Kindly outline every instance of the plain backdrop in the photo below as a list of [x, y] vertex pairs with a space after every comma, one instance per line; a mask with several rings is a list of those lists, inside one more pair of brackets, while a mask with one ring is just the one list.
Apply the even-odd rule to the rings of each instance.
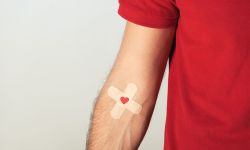
[[[124, 28], [125, 22], [117, 13], [118, 5], [118, 0], [107, 0], [103, 1], [97, 0], [0, 0], [0, 150], [85, 150], [86, 136], [89, 124], [90, 115], [94, 101], [111, 67], [119, 48]], [[148, 131], [140, 147], [141, 150], [159, 150], [163, 149], [163, 144], [165, 120], [167, 89], [167, 72], [164, 79], [153, 117]]]

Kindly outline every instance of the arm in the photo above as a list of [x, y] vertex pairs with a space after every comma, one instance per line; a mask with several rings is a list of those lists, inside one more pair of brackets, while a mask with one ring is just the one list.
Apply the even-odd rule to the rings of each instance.
[[[89, 138], [87, 144], [87, 148], [90, 150], [116, 150], [120, 149], [131, 150], [137, 149], [145, 134], [148, 127], [155, 104], [168, 57], [175, 31], [175, 27], [171, 27], [162, 29], [158, 29], [141, 26], [128, 21], [125, 30], [119, 53], [110, 74], [105, 83], [97, 100], [94, 111], [91, 126], [89, 133]], [[126, 109], [118, 120], [114, 118], [109, 114], [116, 103], [108, 94], [108, 90], [112, 85], [123, 91], [128, 83], [135, 83], [137, 90], [133, 98], [134, 101], [142, 106], [142, 110], [139, 114], [135, 114]]]

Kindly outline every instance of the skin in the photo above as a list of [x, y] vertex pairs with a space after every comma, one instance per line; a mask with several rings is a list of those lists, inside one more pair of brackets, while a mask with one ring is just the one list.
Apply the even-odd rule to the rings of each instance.
[[[156, 28], [152, 28], [138, 25], [131, 22], [127, 21], [120, 48], [114, 64], [110, 73], [98, 97], [94, 107], [94, 111], [92, 115], [91, 125], [89, 131], [89, 135], [87, 141], [87, 150], [134, 150], [138, 148], [147, 130], [152, 115], [166, 65], [172, 44], [175, 32], [175, 27]], [[142, 111], [138, 114], [134, 114], [127, 110], [125, 110], [120, 119], [115, 119], [111, 117], [110, 112], [116, 103], [108, 96], [107, 91], [110, 86], [114, 86], [123, 91], [129, 82], [136, 84], [138, 89], [133, 99], [133, 100], [142, 105]]]

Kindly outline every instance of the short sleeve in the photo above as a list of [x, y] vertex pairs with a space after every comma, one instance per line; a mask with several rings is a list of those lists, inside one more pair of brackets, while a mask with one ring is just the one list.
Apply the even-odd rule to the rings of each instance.
[[163, 28], [173, 26], [175, 26], [179, 17], [179, 11], [175, 4], [174, 0], [117, 0], [119, 1], [118, 14], [126, 20], [127, 20], [136, 24], [149, 27], [156, 28]]

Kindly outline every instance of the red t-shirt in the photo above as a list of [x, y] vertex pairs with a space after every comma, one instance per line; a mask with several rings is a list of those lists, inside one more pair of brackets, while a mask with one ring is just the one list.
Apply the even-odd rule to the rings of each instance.
[[167, 109], [167, 118], [165, 132], [165, 139], [164, 150], [250, 150], [250, 0], [201, 0], [119, 0], [119, 6], [118, 13], [125, 19], [140, 25], [155, 28], [164, 28], [176, 26], [176, 32], [175, 45], [170, 61]]

